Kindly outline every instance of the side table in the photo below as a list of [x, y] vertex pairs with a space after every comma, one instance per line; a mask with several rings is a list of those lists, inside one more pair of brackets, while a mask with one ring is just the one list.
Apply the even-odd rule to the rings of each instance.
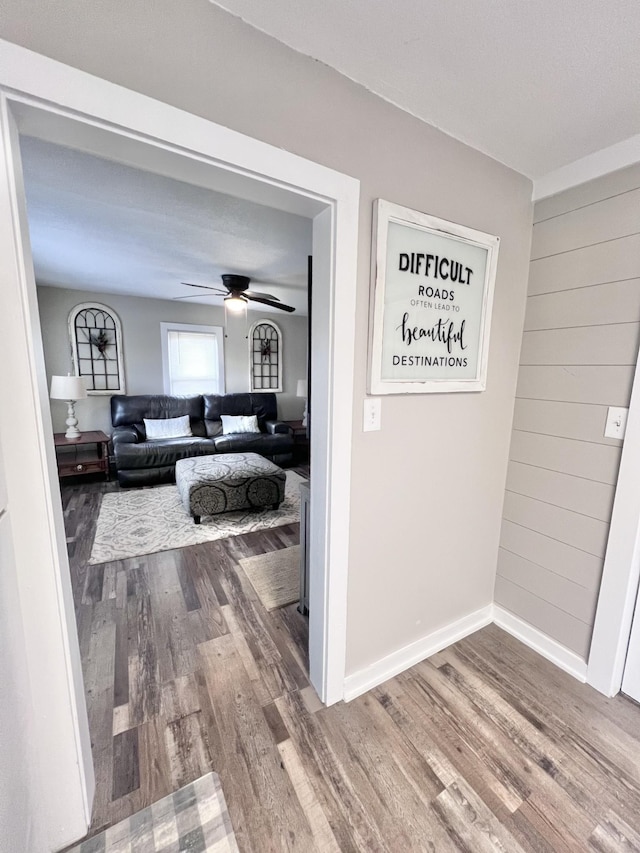
[[307, 427], [302, 425], [302, 420], [284, 421], [290, 428], [293, 434], [294, 446], [293, 450], [295, 462], [304, 462], [309, 460], [309, 440], [307, 436]]
[[76, 439], [69, 439], [62, 433], [54, 433], [54, 440], [59, 478], [103, 472], [109, 480], [109, 460], [108, 451], [109, 437], [103, 431], [88, 431], [83, 433]]

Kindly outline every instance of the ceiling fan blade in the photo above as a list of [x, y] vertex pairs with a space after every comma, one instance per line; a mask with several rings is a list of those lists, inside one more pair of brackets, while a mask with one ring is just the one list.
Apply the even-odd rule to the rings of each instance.
[[215, 297], [222, 296], [222, 293], [218, 294], [219, 293], [211, 292], [213, 293], [188, 295], [184, 296], [172, 297], [173, 300], [200, 299], [206, 297]]
[[271, 300], [249, 295], [245, 292], [246, 293], [241, 294], [249, 300], [268, 305], [275, 308], [289, 312], [293, 312], [296, 310], [294, 307], [286, 305], [280, 302], [276, 302]]
[[181, 282], [181, 284], [192, 287], [197, 288], [211, 290], [215, 290], [218, 289], [210, 286], [205, 286], [197, 284], [195, 284], [187, 282]]
[[270, 294], [258, 291], [252, 290], [243, 291], [243, 294], [250, 297], [254, 297], [266, 299], [277, 302], [281, 301], [279, 298]]

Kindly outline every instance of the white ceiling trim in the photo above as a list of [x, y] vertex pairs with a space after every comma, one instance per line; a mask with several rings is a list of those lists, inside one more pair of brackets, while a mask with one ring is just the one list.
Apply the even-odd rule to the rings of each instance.
[[640, 162], [640, 133], [625, 140], [593, 153], [557, 169], [533, 182], [533, 200], [537, 201], [559, 193], [572, 187], [582, 184], [599, 177]]

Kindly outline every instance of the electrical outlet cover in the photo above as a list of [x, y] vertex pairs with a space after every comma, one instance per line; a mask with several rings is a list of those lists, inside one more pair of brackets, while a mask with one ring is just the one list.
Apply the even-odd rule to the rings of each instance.
[[368, 397], [364, 399], [363, 416], [363, 431], [373, 431], [380, 430], [381, 426], [381, 398], [377, 397]]

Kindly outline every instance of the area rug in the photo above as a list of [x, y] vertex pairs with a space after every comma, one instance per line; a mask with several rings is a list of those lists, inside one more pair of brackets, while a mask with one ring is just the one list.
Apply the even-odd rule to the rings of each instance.
[[287, 471], [284, 500], [278, 509], [244, 510], [203, 517], [201, 525], [196, 525], [182, 505], [175, 485], [121, 491], [105, 494], [102, 500], [89, 564], [94, 564], [123, 559], [240, 535], [262, 529], [272, 528], [299, 521], [300, 511], [299, 487], [304, 478], [292, 471]]
[[295, 602], [299, 600], [300, 586], [300, 546], [296, 545], [283, 549], [242, 559], [239, 562], [266, 610], [271, 611]]
[[234, 834], [218, 775], [210, 773], [150, 806], [67, 851], [67, 853], [158, 853], [172, 853], [176, 851], [188, 851], [192, 853], [238, 853], [239, 849]]

